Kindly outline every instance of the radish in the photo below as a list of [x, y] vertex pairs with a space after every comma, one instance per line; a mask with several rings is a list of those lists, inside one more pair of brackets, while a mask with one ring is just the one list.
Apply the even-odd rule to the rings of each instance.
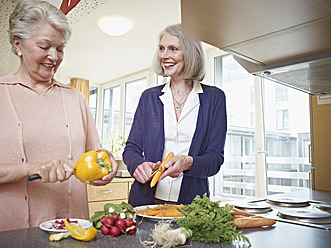
[[105, 216], [103, 216], [100, 221], [101, 221], [102, 224], [104, 224], [107, 217]]
[[127, 230], [127, 232], [129, 235], [133, 235], [137, 232], [137, 228], [134, 226], [132, 226], [134, 227], [129, 230]]
[[120, 219], [125, 219], [126, 218], [126, 214], [123, 212], [121, 212], [119, 216]]
[[104, 225], [107, 225], [105, 226], [110, 227], [114, 225], [114, 222], [112, 218], [108, 217], [106, 217], [106, 219], [104, 221]]
[[116, 227], [114, 226], [110, 228], [110, 234], [115, 237], [120, 235], [121, 231]]
[[123, 233], [125, 233], [126, 227], [126, 225], [123, 219], [120, 219], [116, 221], [115, 226], [119, 228], [119, 230]]
[[134, 223], [132, 219], [128, 219], [124, 221], [126, 222], [125, 223], [126, 227], [130, 227], [136, 225], [135, 221]]
[[119, 218], [120, 217], [116, 214], [115, 213], [112, 217], [113, 221], [116, 222]]
[[110, 227], [109, 229], [106, 225], [102, 225], [100, 229], [101, 233], [104, 235], [109, 235], [110, 231]]

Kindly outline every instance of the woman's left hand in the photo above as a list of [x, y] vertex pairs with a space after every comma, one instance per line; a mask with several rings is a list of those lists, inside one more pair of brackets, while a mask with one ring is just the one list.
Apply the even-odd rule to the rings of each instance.
[[175, 178], [179, 176], [184, 170], [186, 170], [190, 169], [193, 163], [193, 159], [191, 156], [185, 155], [176, 155], [165, 164], [166, 171], [165, 169], [165, 171], [161, 176], [159, 180], [160, 181], [166, 177], [169, 176], [173, 178]]
[[107, 150], [102, 148], [100, 149], [98, 149], [97, 152], [102, 151], [106, 152], [108, 154], [111, 164], [111, 168], [112, 166], [113, 171], [109, 173], [109, 174], [105, 176], [101, 179], [95, 180], [94, 181], [90, 183], [90, 185], [95, 186], [102, 186], [106, 185], [111, 182], [116, 175], [118, 170], [118, 165], [115, 159], [111, 153]]

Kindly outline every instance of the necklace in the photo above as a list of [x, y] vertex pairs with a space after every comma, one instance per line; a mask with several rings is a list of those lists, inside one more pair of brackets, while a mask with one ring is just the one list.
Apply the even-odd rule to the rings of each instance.
[[[183, 93], [181, 94], [180, 90], [176, 90], [175, 88], [171, 88], [172, 93], [172, 97], [175, 104], [175, 108], [180, 111], [181, 111], [182, 107], [182, 106], [185, 102], [187, 99], [188, 95], [189, 95], [192, 88], [188, 90], [186, 88], [185, 92], [181, 92]], [[182, 99], [177, 100], [175, 97], [175, 95], [179, 96], [183, 95], [182, 94], [184, 95], [180, 98]]]
[[[173, 97], [173, 101], [175, 102], [176, 106], [175, 107], [180, 110], [182, 105], [186, 100], [186, 98], [189, 96], [188, 95], [184, 96], [178, 101], [174, 98], [174, 95]], [[184, 100], [182, 103], [183, 98]]]

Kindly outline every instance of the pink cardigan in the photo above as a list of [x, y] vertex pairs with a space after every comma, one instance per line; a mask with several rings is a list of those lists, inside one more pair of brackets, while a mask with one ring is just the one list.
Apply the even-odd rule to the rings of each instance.
[[[98, 149], [100, 145], [99, 136], [96, 129], [95, 124], [84, 96], [77, 90], [55, 81], [43, 92], [39, 93], [23, 83], [19, 82], [14, 73], [0, 78], [0, 164], [21, 163], [24, 167], [26, 162], [40, 162], [55, 159], [62, 159], [74, 166], [76, 161], [84, 152]], [[89, 219], [86, 186], [73, 176], [68, 180], [61, 183], [42, 183], [39, 179], [31, 182], [26, 179], [17, 182], [0, 184], [0, 231], [31, 227], [35, 227], [44, 221], [57, 218], [76, 218]]]

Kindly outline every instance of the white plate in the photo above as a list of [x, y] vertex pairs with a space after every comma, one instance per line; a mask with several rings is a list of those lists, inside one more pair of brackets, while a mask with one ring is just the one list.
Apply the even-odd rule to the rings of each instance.
[[[43, 231], [54, 232], [67, 232], [67, 230], [66, 228], [62, 229], [55, 229], [53, 226], [54, 223], [55, 225], [55, 220], [60, 221], [64, 220], [65, 221], [67, 219], [56, 219], [52, 220], [46, 221], [39, 225], [40, 229], [45, 230]], [[87, 220], [71, 218], [68, 219], [71, 221], [76, 221], [79, 223], [72, 223], [86, 229], [89, 229], [93, 224]]]
[[[160, 217], [145, 215], [136, 213], [138, 214], [136, 215], [147, 219], [151, 221], [155, 221], [155, 222], [163, 220], [171, 220], [177, 218], [183, 218], [181, 217]], [[147, 208], [147, 207], [152, 208], [159, 206], [159, 204], [157, 205], [149, 205], [134, 207], [135, 212], [136, 211], [139, 210], [143, 210]]]

